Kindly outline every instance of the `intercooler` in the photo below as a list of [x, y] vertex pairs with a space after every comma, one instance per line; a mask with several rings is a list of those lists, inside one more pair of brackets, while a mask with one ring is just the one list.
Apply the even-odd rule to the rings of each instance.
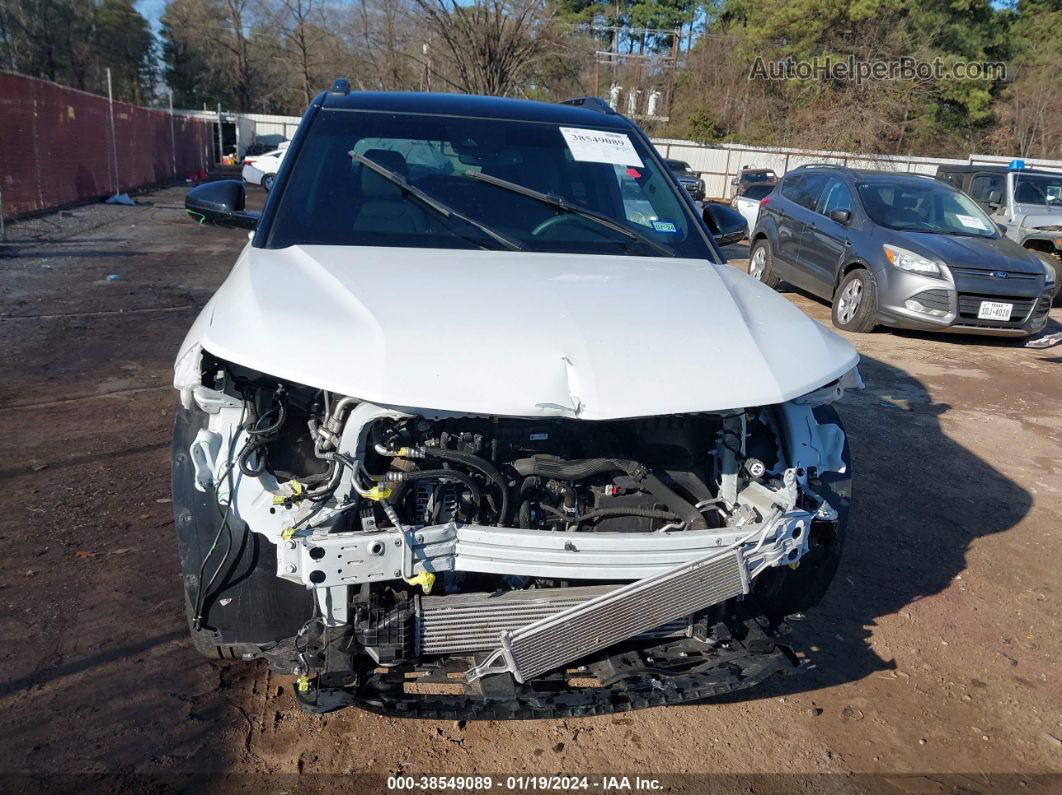
[[670, 570], [611, 590], [501, 635], [499, 646], [489, 657], [465, 672], [470, 683], [486, 675], [508, 672], [519, 682], [527, 682], [541, 674], [681, 617], [748, 592], [749, 580], [744, 557], [740, 550], [733, 549], [677, 566]]
[[[614, 585], [595, 586], [551, 589], [515, 590], [490, 594], [480, 593], [421, 597], [417, 613], [416, 638], [418, 654], [453, 654], [498, 649], [502, 633], [512, 631], [609, 593], [619, 587]], [[641, 638], [677, 637], [687, 635], [689, 630], [689, 620], [680, 619], [640, 634]]]

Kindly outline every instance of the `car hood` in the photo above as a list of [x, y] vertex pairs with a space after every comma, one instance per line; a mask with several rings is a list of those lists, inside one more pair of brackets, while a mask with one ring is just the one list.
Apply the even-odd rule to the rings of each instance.
[[566, 416], [607, 419], [740, 408], [784, 402], [827, 384], [856, 365], [856, 350], [770, 289], [727, 266], [699, 260], [455, 250], [314, 246], [270, 250], [247, 247], [184, 341], [181, 356], [198, 344], [218, 357], [284, 379], [390, 406], [510, 416]]
[[1042, 274], [1042, 266], [1018, 244], [1006, 237], [991, 238], [925, 233], [904, 233], [900, 235], [886, 230], [884, 236], [887, 242], [893, 242], [897, 245], [912, 249], [918, 253], [932, 256], [951, 266], [974, 270], [995, 271], [1007, 271], [1017, 273]]

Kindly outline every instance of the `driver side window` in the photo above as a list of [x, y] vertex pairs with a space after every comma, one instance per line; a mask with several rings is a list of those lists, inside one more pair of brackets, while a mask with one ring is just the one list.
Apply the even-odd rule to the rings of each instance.
[[1003, 185], [1004, 179], [1002, 175], [976, 175], [971, 182], [970, 196], [976, 201], [983, 203], [987, 203], [990, 197], [993, 192], [997, 192], [1001, 197], [1003, 193]]
[[821, 196], [817, 208], [818, 213], [827, 216], [834, 210], [846, 210], [851, 212], [853, 208], [852, 196], [846, 185], [840, 179], [831, 178]]

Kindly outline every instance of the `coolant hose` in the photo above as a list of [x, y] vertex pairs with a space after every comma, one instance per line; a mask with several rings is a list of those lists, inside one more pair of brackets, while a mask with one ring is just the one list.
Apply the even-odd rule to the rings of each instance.
[[632, 460], [604, 458], [566, 460], [551, 455], [536, 455], [513, 461], [513, 468], [522, 475], [534, 475], [563, 480], [581, 480], [594, 475], [608, 472], [621, 471], [628, 475], [642, 488], [657, 498], [663, 503], [693, 530], [707, 529], [707, 521], [696, 507], [667, 486], [641, 463]]
[[631, 516], [672, 521], [680, 519], [679, 515], [671, 512], [652, 509], [644, 509], [633, 507], [617, 507], [591, 510], [576, 518], [577, 523], [612, 517]]

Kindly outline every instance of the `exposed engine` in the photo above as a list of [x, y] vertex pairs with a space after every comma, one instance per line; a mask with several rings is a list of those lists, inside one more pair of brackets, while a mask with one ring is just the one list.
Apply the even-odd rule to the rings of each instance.
[[[778, 618], [805, 606], [785, 577], [807, 553], [836, 541], [839, 501], [820, 494], [823, 470], [843, 471], [843, 432], [814, 435], [812, 406], [777, 406], [727, 412], [588, 422], [564, 417], [531, 419], [473, 416], [394, 409], [283, 382], [215, 360], [192, 397], [206, 417], [189, 448], [197, 489], [214, 489], [219, 507], [277, 545], [277, 576], [311, 590], [314, 611], [289, 645], [282, 642], [262, 654], [322, 687], [362, 694], [374, 686], [383, 700], [398, 698], [387, 688], [388, 670], [436, 668], [450, 685], [459, 671], [468, 689], [503, 681], [533, 690], [581, 659], [616, 669], [625, 653], [631, 670], [616, 681], [645, 674], [636, 656], [654, 648], [657, 660], [671, 659], [684, 676], [743, 633], [747, 614], [769, 613]], [[194, 626], [210, 626], [209, 614], [224, 585], [207, 582], [194, 605]], [[761, 599], [750, 612], [747, 596]]]

